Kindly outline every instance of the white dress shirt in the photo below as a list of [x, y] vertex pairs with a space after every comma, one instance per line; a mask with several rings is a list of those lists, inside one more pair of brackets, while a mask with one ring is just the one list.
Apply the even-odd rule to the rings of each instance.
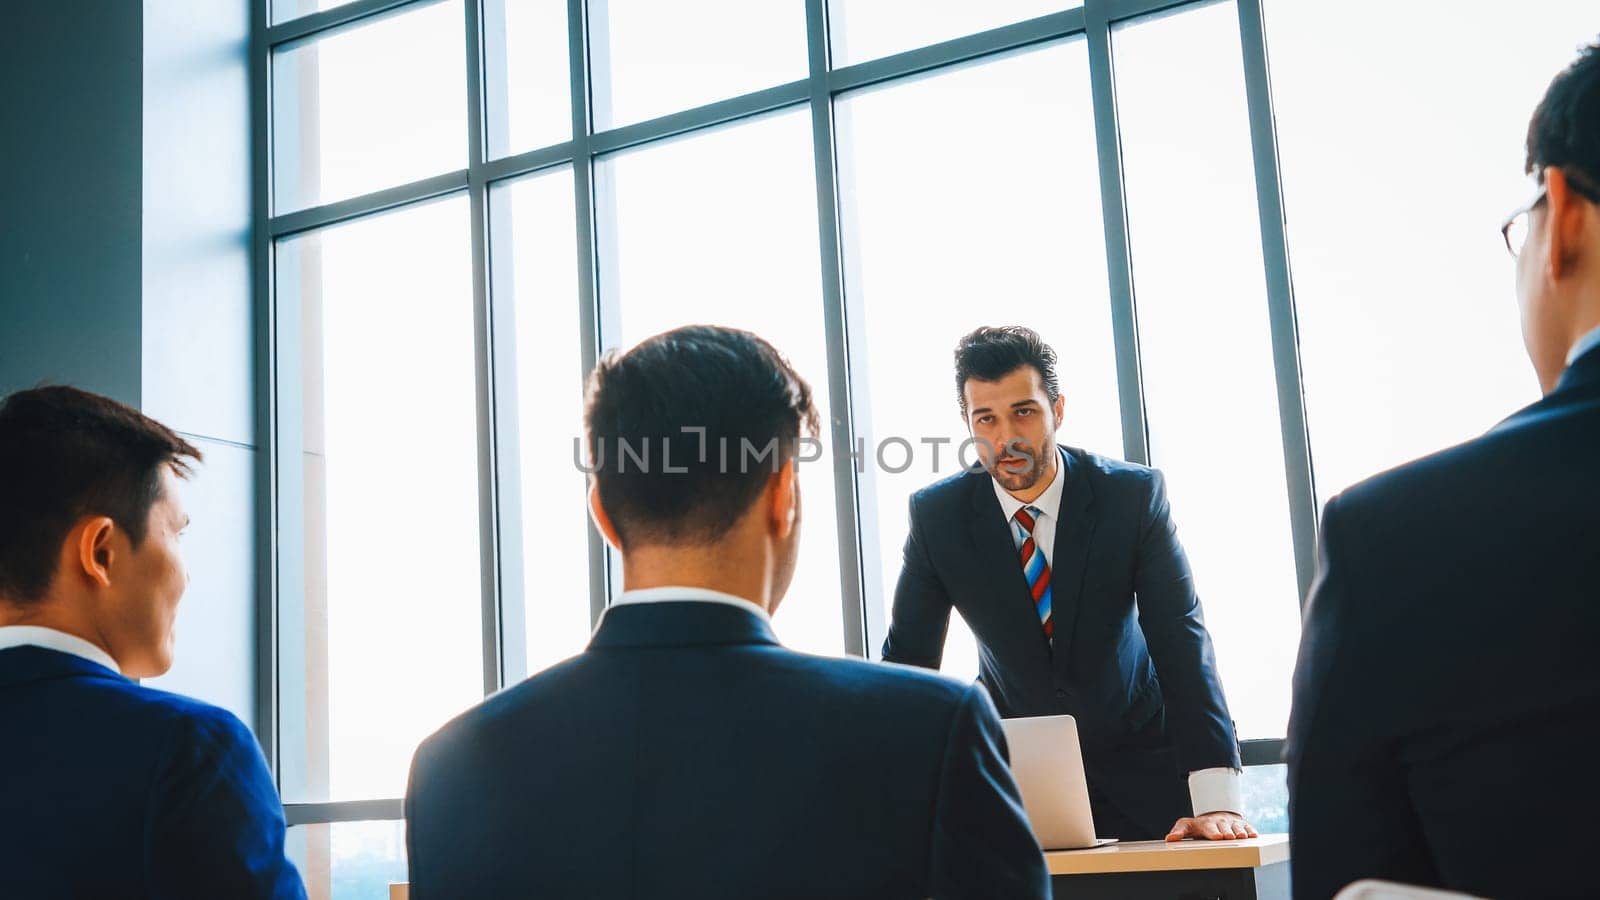
[[1044, 492], [1033, 501], [1026, 503], [1013, 496], [995, 479], [991, 477], [992, 485], [1008, 524], [1008, 529], [1018, 510], [1031, 505], [1039, 510], [1032, 533], [1036, 546], [1044, 555], [1046, 563], [1053, 565], [1053, 552], [1058, 522], [1058, 516], [1065, 478], [1065, 464], [1063, 461], [1057, 468]]
[[1600, 345], [1600, 327], [1596, 327], [1585, 334], [1571, 347], [1565, 363], [1569, 366], [1588, 351]]
[[704, 588], [684, 586], [664, 586], [660, 587], [624, 591], [615, 600], [611, 606], [645, 603], [681, 601], [719, 603], [745, 609], [757, 615], [764, 621], [770, 623], [770, 616], [766, 610], [751, 600], [725, 593]]
[[120, 674], [120, 668], [112, 657], [102, 649], [85, 639], [54, 629], [36, 626], [2, 626], [0, 630], [0, 650], [23, 646], [33, 646], [73, 655], [105, 667]]
[[[1057, 468], [1044, 492], [1031, 502], [1024, 502], [1011, 495], [996, 479], [990, 479], [1009, 526], [1017, 511], [1029, 505], [1039, 510], [1032, 532], [1036, 548], [1042, 552], [1047, 564], [1053, 564], [1053, 552], [1059, 521], [1058, 517], [1066, 470], [1063, 461]], [[1216, 811], [1242, 812], [1241, 771], [1227, 767], [1217, 767], [1191, 772], [1188, 777], [1192, 805], [1197, 815]]]

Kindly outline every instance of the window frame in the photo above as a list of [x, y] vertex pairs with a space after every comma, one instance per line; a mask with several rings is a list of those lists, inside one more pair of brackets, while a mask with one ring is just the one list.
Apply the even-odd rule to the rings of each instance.
[[[299, 372], [291, 343], [278, 340], [298, 327], [276, 303], [272, 259], [279, 239], [453, 193], [469, 195], [476, 347], [483, 672], [484, 696], [526, 677], [520, 564], [503, 556], [521, 548], [517, 434], [495, 385], [515, 383], [514, 336], [491, 295], [489, 192], [497, 183], [570, 165], [575, 193], [582, 372], [574, 372], [574, 388], [597, 360], [604, 341], [620, 334], [619, 313], [597, 287], [616, 246], [614, 224], [596, 213], [595, 167], [603, 155], [782, 109], [810, 108], [828, 368], [826, 388], [834, 416], [824, 437], [835, 450], [834, 472], [846, 652], [858, 657], [874, 657], [887, 629], [888, 597], [869, 596], [884, 548], [877, 547], [877, 511], [867, 473], [857, 474], [852, 453], [871, 407], [854, 372], [865, 371], [862, 320], [846, 299], [833, 100], [845, 92], [1076, 36], [1087, 41], [1125, 458], [1149, 463], [1111, 38], [1114, 25], [1224, 1], [1237, 4], [1266, 281], [1271, 339], [1299, 602], [1303, 606], [1315, 569], [1317, 517], [1261, 0], [1086, 0], [1082, 6], [837, 69], [831, 62], [827, 0], [806, 0], [807, 78], [609, 130], [594, 130], [589, 22], [606, 0], [567, 0], [571, 139], [500, 158], [489, 159], [486, 30], [504, 28], [501, 17], [484, 16], [483, 0], [464, 0], [468, 160], [466, 168], [284, 215], [272, 215], [272, 52], [441, 0], [361, 0], [272, 25], [268, 0], [251, 0], [252, 233], [256, 423], [266, 447], [258, 462], [256, 730], [272, 771], [279, 772], [279, 598], [302, 582], [299, 542], [303, 509], [292, 432], [300, 415]], [[402, 798], [284, 804], [289, 826], [404, 817]], [[615, 558], [591, 528], [588, 545], [591, 621], [597, 621], [621, 581]], [[1279, 763], [1282, 740], [1243, 741], [1244, 765]]]

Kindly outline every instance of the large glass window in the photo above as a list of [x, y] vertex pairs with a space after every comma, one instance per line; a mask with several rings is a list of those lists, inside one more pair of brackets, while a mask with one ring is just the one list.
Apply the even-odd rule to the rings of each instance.
[[491, 193], [491, 225], [495, 251], [494, 303], [510, 308], [499, 320], [513, 322], [515, 384], [503, 386], [514, 391], [514, 408], [502, 403], [501, 417], [513, 418], [517, 449], [521, 544], [501, 570], [520, 572], [519, 585], [507, 584], [507, 590], [519, 590], [525, 626], [527, 671], [533, 673], [580, 651], [589, 637], [588, 523], [586, 510], [587, 478], [575, 462], [574, 442], [582, 436], [583, 382], [576, 259], [572, 170], [564, 168], [499, 185]]
[[[600, 190], [614, 207], [614, 262], [602, 276], [604, 296], [620, 311], [623, 347], [682, 324], [713, 323], [748, 329], [769, 339], [810, 383], [823, 423], [830, 419], [810, 119], [804, 112], [788, 112], [607, 158], [599, 168]], [[787, 645], [817, 653], [842, 654], [844, 645], [832, 455], [826, 450], [819, 460], [800, 464], [803, 504], [801, 563], [773, 626]], [[738, 178], [718, 177], [737, 166]]]
[[274, 23], [286, 22], [301, 16], [338, 7], [352, 1], [350, 0], [269, 0], [271, 18]]
[[[959, 338], [979, 325], [1023, 324], [1035, 328], [1057, 351], [1066, 412], [1059, 441], [1119, 457], [1122, 443], [1085, 42], [1074, 41], [848, 95], [837, 106], [848, 301], [862, 310], [866, 390], [871, 400], [867, 445], [885, 447], [886, 466], [873, 466], [881, 580], [870, 602], [891, 602], [907, 530], [907, 499], [915, 490], [958, 471], [957, 451], [969, 435], [957, 404], [951, 355]], [[953, 616], [943, 664], [947, 673], [968, 678], [977, 675], [977, 646], [959, 615]]]
[[1497, 228], [1505, 215], [1530, 197], [1534, 186], [1522, 173], [1527, 122], [1551, 78], [1574, 57], [1576, 44], [1596, 34], [1595, 5], [1587, 0], [1543, 0], [1518, 15], [1497, 15], [1490, 4], [1447, 13], [1438, 3], [1402, 4], [1360, 0], [1333, 5], [1267, 0], [1266, 19], [1308, 413], [1320, 500], [1382, 469], [1474, 436], [1538, 396], [1538, 384], [1520, 341], [1511, 261]]
[[562, 142], [572, 136], [567, 0], [483, 0], [486, 120], [489, 155], [494, 158]]
[[807, 72], [806, 26], [803, 2], [752, 2], [748, 0], [591, 0], [590, 11], [594, 117], [598, 128], [625, 125], [804, 78]]
[[274, 211], [279, 214], [348, 198], [462, 168], [466, 161], [465, 82], [462, 0], [426, 4], [275, 51], [272, 61], [274, 112]]
[[[1494, 226], [1528, 191], [1520, 172], [1523, 125], [1543, 85], [1593, 27], [1580, 0], [1549, 0], [1538, 17], [1451, 16], [1369, 0], [1327, 6], [1263, 0], [1275, 66], [1269, 95], [1254, 0], [1118, 0], [1110, 24], [1058, 2], [519, 0], [275, 0], [258, 27], [260, 93], [272, 99], [254, 149], [271, 167], [260, 188], [274, 421], [258, 526], [273, 535], [275, 654], [262, 657], [264, 738], [291, 813], [302, 812], [292, 835], [316, 896], [361, 896], [404, 867], [394, 819], [416, 742], [489, 692], [582, 650], [595, 614], [623, 583], [586, 521], [585, 477], [573, 461], [587, 360], [690, 321], [746, 327], [770, 339], [811, 383], [825, 419], [822, 458], [801, 465], [805, 510], [800, 568], [775, 628], [797, 650], [876, 653], [901, 558], [909, 494], [954, 469], [965, 430], [957, 409], [950, 350], [978, 324], [1029, 324], [1057, 349], [1066, 406], [1061, 443], [1161, 467], [1243, 738], [1282, 735], [1298, 622], [1316, 501], [1373, 471], [1479, 431], [1535, 394], [1517, 339], [1510, 272]], [[1294, 286], [1266, 278], [1289, 262], [1259, 210], [1273, 207], [1273, 95]], [[1253, 772], [1249, 807], [1265, 824], [1282, 820], [1281, 769]], [[977, 649], [954, 621], [944, 668], [970, 678]], [[1283, 460], [1308, 435], [1318, 480]], [[1298, 321], [1299, 348], [1269, 323]]]
[[287, 835], [288, 856], [302, 874], [310, 898], [336, 898], [340, 900], [390, 900], [390, 884], [406, 882], [405, 827], [403, 821], [354, 821], [298, 826], [289, 829]]
[[271, 20], [275, 23], [285, 22], [301, 16], [333, 8], [351, 0], [270, 0], [269, 4]]
[[1298, 636], [1297, 594], [1262, 254], [1236, 7], [1223, 3], [1132, 24], [1113, 32], [1129, 226], [1151, 460], [1164, 473], [1178, 534], [1190, 558], [1232, 713], [1243, 738], [1280, 737], [1288, 721], [1289, 685]]
[[282, 692], [282, 788], [287, 802], [370, 799], [401, 796], [415, 745], [429, 732], [482, 696], [481, 597], [474, 339], [466, 197], [457, 196], [283, 240], [276, 251], [279, 304], [298, 311], [298, 331], [281, 334], [284, 351], [298, 355], [301, 466], [286, 478], [302, 485], [302, 515], [286, 521], [284, 536], [303, 545], [303, 564], [280, 605], [282, 654], [293, 688]]
[[890, 55], [1081, 5], [1071, 0], [986, 0], [980, 3], [969, 0], [832, 0], [829, 4], [832, 57], [836, 65], [847, 65]]

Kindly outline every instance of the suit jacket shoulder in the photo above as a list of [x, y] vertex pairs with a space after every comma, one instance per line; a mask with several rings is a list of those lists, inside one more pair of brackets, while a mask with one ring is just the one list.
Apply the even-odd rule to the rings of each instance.
[[82, 709], [93, 710], [96, 717], [109, 714], [128, 724], [119, 730], [119, 740], [148, 745], [157, 750], [190, 737], [196, 737], [217, 742], [255, 745], [249, 729], [232, 712], [190, 697], [148, 687], [111, 672], [93, 667], [73, 674], [71, 689], [74, 705]]
[[1600, 439], [1600, 392], [1576, 390], [1557, 392], [1515, 413], [1484, 434], [1380, 472], [1343, 490], [1335, 498], [1352, 550], [1383, 555], [1415, 546], [1415, 541], [1464, 516], [1514, 515], [1521, 509], [1537, 508], [1540, 492], [1548, 499], [1600, 478], [1592, 466], [1595, 443]]
[[129, 699], [153, 725], [161, 745], [152, 777], [146, 847], [146, 874], [152, 894], [209, 895], [248, 898], [304, 898], [304, 885], [285, 851], [286, 827], [279, 796], [256, 739], [246, 725], [230, 711], [190, 698], [136, 685]]
[[[31, 812], [24, 830], [0, 831], [19, 866], [7, 860], [8, 875], [19, 881], [24, 896], [47, 884], [74, 896], [156, 896], [303, 897], [303, 887], [284, 851], [285, 830], [281, 803], [254, 736], [234, 714], [198, 700], [145, 687], [93, 663], [41, 647], [8, 649], [5, 669], [19, 689], [1, 692], [6, 715], [35, 740], [23, 745], [0, 746], [5, 768], [26, 774], [7, 785], [8, 799]], [[64, 869], [62, 859], [89, 852], [100, 866]]]
[[943, 478], [912, 493], [910, 504], [914, 521], [938, 521], [965, 514], [972, 492], [979, 489], [987, 489], [992, 479], [986, 471], [979, 469], [975, 471], [964, 470]]
[[[1559, 391], [1517, 412], [1481, 436], [1384, 471], [1346, 489], [1328, 502], [1323, 518], [1324, 570], [1337, 571], [1340, 589], [1312, 592], [1317, 641], [1359, 647], [1363, 665], [1388, 674], [1382, 689], [1390, 717], [1374, 715], [1374, 721], [1398, 730], [1409, 726], [1403, 709], [1489, 708], [1497, 698], [1503, 715], [1522, 698], [1495, 685], [1492, 673], [1536, 659], [1561, 656], [1560, 645], [1600, 637], [1600, 613], [1589, 600], [1588, 586], [1600, 576], [1600, 563], [1585, 542], [1600, 529], [1600, 508], [1591, 501], [1600, 490], [1600, 470], [1592, 463], [1600, 437], [1600, 389], [1582, 383]], [[1441, 660], [1479, 659], [1452, 679], [1450, 693], [1436, 697], [1426, 673]], [[1542, 696], [1552, 702], [1587, 688], [1588, 678], [1567, 678], [1546, 686]], [[1418, 649], [1416, 635], [1427, 633], [1426, 651]]]
[[893, 663], [870, 662], [865, 660], [816, 657], [795, 653], [796, 658], [810, 664], [803, 667], [815, 674], [819, 689], [846, 692], [868, 690], [886, 708], [950, 715], [964, 702], [971, 685], [926, 669]]
[[1066, 452], [1072, 457], [1073, 464], [1081, 464], [1097, 479], [1110, 479], [1121, 484], [1145, 484], [1158, 475], [1158, 470], [1152, 467], [1133, 462], [1105, 456], [1074, 447], [1065, 447]]
[[1148, 512], [1156, 500], [1157, 494], [1164, 490], [1164, 477], [1158, 469], [1141, 464], [1099, 455], [1078, 448], [1065, 448], [1071, 459], [1072, 470], [1069, 477], [1082, 477], [1090, 482], [1097, 503], [1116, 510], [1136, 510], [1142, 513]]
[[[1600, 439], [1600, 354], [1590, 353], [1570, 367], [1557, 390], [1474, 439], [1379, 473], [1329, 500], [1323, 517], [1318, 575], [1306, 610], [1288, 738], [1291, 827], [1304, 842], [1296, 856], [1295, 895], [1320, 898], [1361, 876], [1445, 886], [1482, 896], [1558, 895], [1583, 881], [1572, 860], [1580, 858], [1594, 791], [1569, 774], [1589, 767], [1588, 750], [1600, 736], [1600, 672], [1592, 650], [1600, 640], [1600, 607], [1593, 602], [1600, 566], [1593, 535], [1600, 534], [1600, 469], [1593, 462]], [[1512, 820], [1538, 820], [1553, 838], [1510, 865], [1470, 816], [1460, 815], [1463, 784], [1474, 785], [1472, 804]]]
[[[969, 685], [938, 673], [910, 666], [848, 658], [815, 656], [779, 647], [760, 648], [769, 664], [789, 670], [795, 689], [820, 699], [830, 695], [849, 696], [893, 711], [897, 717], [924, 715], [952, 715], [965, 700]], [[448, 722], [422, 743], [428, 752], [418, 751], [418, 760], [427, 760], [441, 749], [440, 745], [477, 746], [484, 735], [502, 726], [516, 728], [522, 715], [530, 708], [563, 706], [576, 690], [583, 690], [595, 660], [585, 653], [546, 669], [491, 697]]]
[[137, 684], [130, 684], [127, 700], [130, 706], [137, 707], [153, 721], [170, 728], [183, 728], [224, 739], [242, 738], [253, 744], [254, 740], [245, 724], [231, 711], [193, 698]]
[[186, 754], [231, 759], [235, 764], [252, 767], [261, 756], [254, 734], [232, 711], [187, 697], [137, 685], [138, 694], [132, 700], [143, 707], [152, 722], [159, 723], [169, 747], [183, 747]]

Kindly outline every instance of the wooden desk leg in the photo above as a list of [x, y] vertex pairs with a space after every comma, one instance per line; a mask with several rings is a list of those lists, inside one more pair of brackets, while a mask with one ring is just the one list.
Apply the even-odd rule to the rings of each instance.
[[1071, 875], [1055, 875], [1052, 882], [1054, 896], [1062, 900], [1290, 900], [1289, 862], [1283, 862], [1260, 868], [1139, 872], [1132, 873]]

